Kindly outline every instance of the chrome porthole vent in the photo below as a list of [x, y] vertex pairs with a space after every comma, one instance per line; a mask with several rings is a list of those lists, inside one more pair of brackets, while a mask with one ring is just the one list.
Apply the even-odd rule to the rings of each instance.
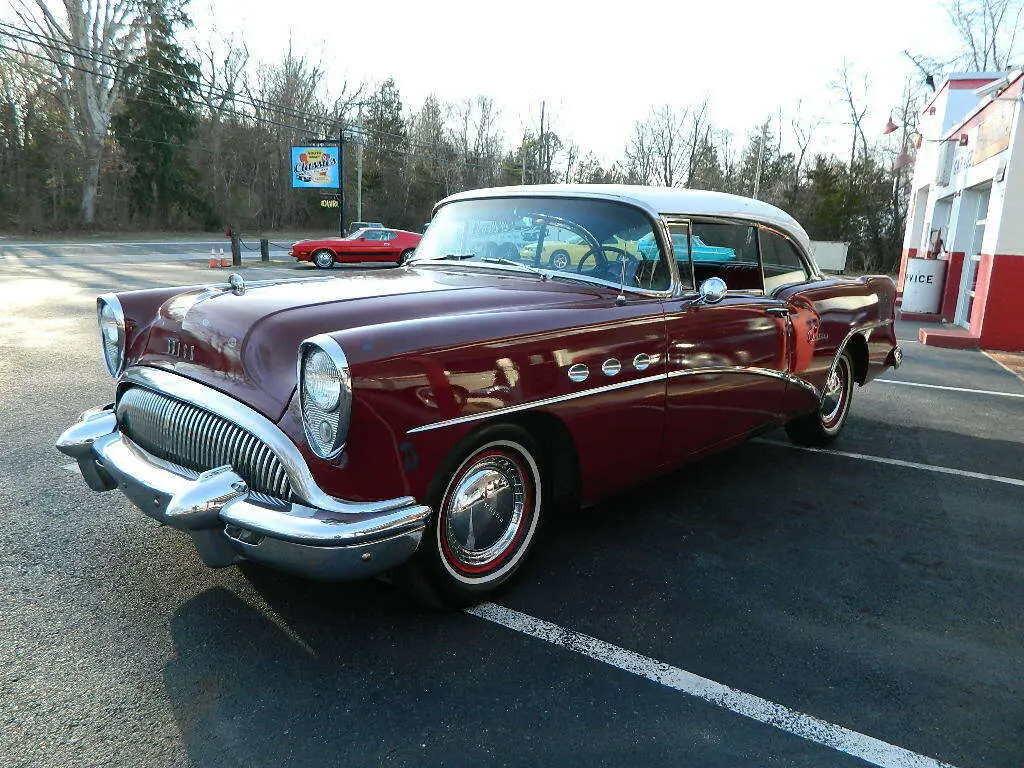
[[589, 376], [590, 372], [588, 366], [582, 363], [577, 363], [569, 368], [567, 374], [570, 380], [576, 383], [580, 383], [586, 380]]
[[610, 358], [602, 364], [602, 371], [607, 377], [612, 377], [618, 374], [622, 368], [621, 362], [614, 358]]
[[645, 353], [640, 353], [635, 356], [632, 362], [633, 366], [636, 371], [643, 371], [650, 367], [652, 361], [650, 356]]

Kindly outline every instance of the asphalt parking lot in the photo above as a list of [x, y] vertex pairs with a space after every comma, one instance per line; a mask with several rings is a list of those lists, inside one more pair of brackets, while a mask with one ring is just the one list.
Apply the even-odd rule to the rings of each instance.
[[[51, 443], [82, 410], [109, 400], [111, 385], [99, 354], [93, 297], [102, 291], [210, 281], [211, 272], [191, 261], [129, 262], [43, 258], [0, 261], [0, 398], [4, 438], [0, 449], [0, 766], [674, 765], [697, 766], [1019, 766], [1024, 764], [1024, 383], [981, 354], [906, 344], [904, 366], [856, 394], [848, 427], [830, 453], [789, 448], [781, 430], [579, 513], [553, 520], [521, 577], [497, 600], [468, 613], [442, 614], [417, 606], [384, 583], [319, 584], [249, 566], [213, 571], [202, 565], [187, 542], [142, 515], [118, 494], [93, 494]], [[290, 267], [245, 268], [261, 277], [300, 275]], [[917, 338], [909, 325], [898, 336]]]

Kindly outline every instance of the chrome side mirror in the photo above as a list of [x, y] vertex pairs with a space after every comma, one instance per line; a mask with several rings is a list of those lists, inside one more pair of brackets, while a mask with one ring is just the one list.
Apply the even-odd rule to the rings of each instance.
[[701, 303], [712, 304], [717, 304], [726, 296], [728, 288], [726, 283], [721, 277], [711, 277], [701, 283], [698, 290]]

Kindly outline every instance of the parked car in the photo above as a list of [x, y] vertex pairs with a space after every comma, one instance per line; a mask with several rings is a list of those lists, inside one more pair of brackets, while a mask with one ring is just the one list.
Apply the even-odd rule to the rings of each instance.
[[383, 223], [375, 222], [353, 221], [349, 225], [345, 235], [350, 235], [362, 229], [381, 229], [385, 228]]
[[[895, 286], [889, 277], [825, 278], [815, 265], [805, 231], [786, 213], [760, 201], [701, 191], [621, 186], [551, 186], [474, 190], [442, 200], [415, 257], [400, 269], [248, 284], [236, 274], [224, 285], [130, 291], [98, 297], [102, 354], [115, 381], [113, 403], [87, 413], [56, 442], [95, 491], [119, 488], [150, 517], [189, 534], [207, 564], [217, 567], [248, 560], [315, 578], [348, 580], [386, 572], [417, 593], [451, 606], [479, 599], [515, 575], [535, 543], [541, 523], [556, 507], [588, 504], [779, 424], [799, 444], [824, 445], [841, 434], [855, 390], [902, 360], [893, 330]], [[566, 272], [462, 250], [470, 235], [479, 229], [529, 229], [539, 221], [569, 224], [589, 246], [582, 269]], [[627, 236], [633, 241], [651, 234], [657, 257], [640, 259], [602, 243]], [[734, 260], [696, 259], [687, 246], [696, 234], [707, 247], [733, 248]]]
[[[520, 256], [525, 262], [562, 271], [566, 271], [574, 267], [587, 266], [583, 260], [595, 258], [595, 252], [585, 236], [565, 226], [553, 225], [544, 229], [544, 233], [520, 248]], [[618, 250], [624, 251], [635, 259], [639, 254], [636, 242], [617, 236], [612, 236], [601, 243], [602, 249], [606, 257], [618, 258], [612, 255]]]
[[[705, 261], [714, 261], [731, 262], [736, 260], [736, 250], [732, 248], [709, 246], [697, 235], [690, 235], [689, 246], [686, 241], [687, 235], [684, 233], [673, 233], [672, 238], [675, 249], [690, 247], [694, 259]], [[658, 250], [658, 245], [652, 233], [646, 235], [637, 242], [637, 249], [646, 259], [657, 258]]]
[[289, 253], [298, 261], [309, 261], [322, 270], [330, 268], [336, 263], [357, 264], [394, 263], [402, 264], [412, 256], [423, 235], [407, 231], [375, 227], [359, 229], [344, 238], [338, 237], [315, 240], [302, 240], [294, 243]]

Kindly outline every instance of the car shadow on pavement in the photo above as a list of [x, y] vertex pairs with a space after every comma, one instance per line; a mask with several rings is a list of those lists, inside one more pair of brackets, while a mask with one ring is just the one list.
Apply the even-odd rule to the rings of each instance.
[[215, 586], [183, 604], [171, 620], [174, 653], [164, 670], [165, 687], [192, 763], [198, 766], [370, 764], [384, 762], [401, 753], [401, 762], [416, 763], [429, 734], [409, 734], [408, 727], [416, 722], [415, 711], [427, 706], [437, 680], [422, 658], [436, 656], [445, 643], [452, 621], [467, 622], [465, 616], [446, 616], [418, 608], [386, 586], [375, 582], [328, 584], [312, 582], [256, 568], [246, 568], [246, 575], [271, 607], [252, 604], [228, 589]]
[[[1007, 645], [1018, 637], [1016, 624], [992, 624], [1019, 609], [1020, 524], [1012, 507], [1020, 489], [753, 443], [699, 462], [588, 509], [554, 518], [520, 577], [498, 602], [922, 752], [965, 761], [968, 756], [1001, 759], [1014, 751], [996, 718], [979, 718], [956, 704], [971, 689], [983, 711], [1019, 713]], [[317, 583], [246, 564], [237, 592], [216, 586], [183, 603], [170, 621], [175, 654], [164, 669], [165, 688], [191, 760], [202, 768], [233, 765], [466, 764], [495, 761], [517, 764], [612, 764], [621, 739], [601, 727], [632, 682], [463, 614], [424, 609], [382, 582]], [[722, 729], [715, 709], [638, 681], [644, 703], [632, 716], [619, 713], [647, 760], [657, 762], [662, 748], [699, 750], [703, 733]], [[729, 720], [729, 741], [716, 741], [707, 766], [749, 763], [728, 749], [762, 749], [745, 740], [744, 724]], [[792, 738], [764, 750], [806, 766], [822, 756], [806, 743]], [[1021, 453], [1021, 445], [958, 435], [965, 454]], [[903, 427], [901, 445], [931, 446], [952, 436], [940, 430]], [[878, 439], [880, 426], [860, 417], [851, 423], [851, 439], [863, 430]], [[957, 749], [941, 734], [962, 734]], [[772, 736], [755, 728], [758, 744]]]

